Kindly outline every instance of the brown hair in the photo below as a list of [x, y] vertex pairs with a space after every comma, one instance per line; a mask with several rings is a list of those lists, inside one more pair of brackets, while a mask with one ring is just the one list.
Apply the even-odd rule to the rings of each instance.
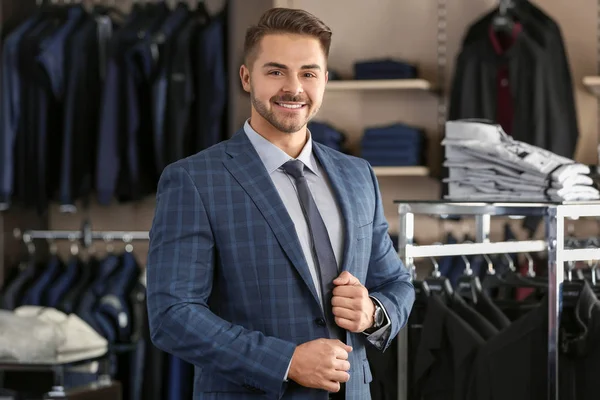
[[244, 61], [249, 68], [250, 59], [254, 58], [260, 41], [265, 35], [270, 34], [284, 33], [306, 35], [319, 39], [326, 58], [328, 58], [331, 41], [332, 31], [325, 23], [312, 14], [304, 10], [284, 8], [272, 8], [265, 12], [261, 17], [256, 25], [249, 27], [246, 33], [244, 47]]

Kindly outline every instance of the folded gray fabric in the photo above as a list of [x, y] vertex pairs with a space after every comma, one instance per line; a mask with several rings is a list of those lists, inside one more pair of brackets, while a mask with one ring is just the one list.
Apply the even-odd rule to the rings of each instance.
[[535, 146], [515, 140], [504, 132], [499, 125], [475, 120], [460, 120], [446, 122], [446, 136], [442, 143], [445, 147], [446, 160], [443, 165], [449, 168], [449, 177], [443, 180], [448, 184], [448, 194], [445, 198], [453, 200], [502, 201], [587, 201], [600, 199], [600, 192], [593, 186], [593, 180], [588, 175], [590, 171], [589, 167]]

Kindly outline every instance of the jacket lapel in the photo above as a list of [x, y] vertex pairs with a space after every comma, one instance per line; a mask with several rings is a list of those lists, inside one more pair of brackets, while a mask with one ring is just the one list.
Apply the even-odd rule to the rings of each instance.
[[313, 141], [313, 151], [328, 175], [335, 194], [337, 202], [340, 206], [344, 220], [345, 234], [344, 246], [342, 264], [342, 271], [346, 270], [352, 273], [352, 263], [354, 255], [354, 245], [356, 237], [355, 221], [353, 217], [356, 211], [350, 198], [351, 194], [350, 189], [352, 186], [352, 177], [321, 148], [321, 145]]
[[269, 225], [282, 248], [310, 290], [315, 300], [320, 304], [313, 281], [291, 218], [261, 160], [250, 141], [241, 128], [228, 142], [226, 151], [232, 158], [223, 161], [225, 167], [248, 194]]

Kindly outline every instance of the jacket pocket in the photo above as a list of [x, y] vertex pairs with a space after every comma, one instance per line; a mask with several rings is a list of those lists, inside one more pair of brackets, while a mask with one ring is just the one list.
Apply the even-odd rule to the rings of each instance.
[[362, 222], [359, 224], [357, 224], [356, 231], [356, 236], [357, 240], [361, 240], [372, 236], [373, 232], [373, 221], [371, 221], [366, 223]]

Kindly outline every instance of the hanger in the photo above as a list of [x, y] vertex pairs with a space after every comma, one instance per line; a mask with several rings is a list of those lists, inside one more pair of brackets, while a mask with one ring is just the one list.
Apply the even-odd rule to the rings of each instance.
[[415, 290], [415, 301], [421, 303], [426, 303], [427, 299], [430, 295], [430, 290], [428, 285], [425, 281], [417, 279], [416, 267], [412, 261], [409, 267], [408, 266], [411, 276], [412, 283]]
[[512, 0], [500, 0], [498, 7], [498, 13], [494, 17], [492, 21], [492, 25], [495, 31], [512, 32], [514, 25], [514, 18], [510, 12], [515, 6], [515, 2]]
[[458, 294], [466, 300], [470, 300], [475, 305], [478, 301], [479, 296], [482, 292], [482, 286], [479, 277], [473, 274], [468, 258], [464, 255], [460, 255], [462, 259], [465, 264], [464, 274], [458, 278], [456, 285], [457, 289], [456, 290], [457, 294]]
[[112, 237], [108, 235], [106, 235], [102, 238], [104, 239], [106, 251], [108, 255], [112, 255], [114, 252], [114, 247], [112, 243]]
[[53, 256], [55, 256], [57, 253], [57, 246], [53, 238], [47, 238], [47, 242], [49, 247], [49, 253]]
[[70, 248], [70, 252], [72, 256], [78, 256], [79, 254], [79, 246], [77, 238], [75, 236], [71, 236], [69, 239], [69, 240], [71, 243]]
[[581, 291], [585, 284], [585, 280], [577, 279], [573, 279], [573, 271], [575, 268], [575, 263], [570, 260], [567, 264], [567, 269], [566, 280], [562, 284], [561, 288], [562, 296], [562, 301], [563, 311], [566, 307], [568, 309], [573, 308], [576, 304], [579, 298]]
[[506, 253], [501, 254], [506, 258], [509, 264], [509, 270], [503, 274], [494, 273], [490, 275], [488, 267], [488, 273], [483, 283], [483, 289], [490, 289], [502, 286], [515, 287], [519, 288], [523, 287], [528, 288], [532, 288], [547, 289], [548, 285], [547, 281], [542, 280], [538, 278], [530, 278], [521, 276], [518, 272], [511, 257]]
[[27, 234], [24, 234], [22, 238], [25, 245], [26, 245], [27, 253], [30, 258], [35, 258], [36, 248], [32, 238]]
[[205, 2], [204, 0], [197, 0], [194, 12], [194, 17], [195, 15], [198, 19], [199, 17], [200, 22], [204, 24], [208, 23], [211, 19], [211, 16], [206, 7]]
[[123, 236], [123, 241], [125, 244], [125, 251], [129, 253], [132, 253], [133, 251], [133, 246], [132, 241], [133, 243], [131, 236], [126, 234], [126, 235]]
[[443, 297], [446, 302], [449, 301], [450, 297], [454, 292], [451, 283], [447, 277], [442, 276], [439, 270], [439, 266], [436, 260], [431, 256], [430, 259], [434, 265], [434, 269], [431, 275], [424, 280], [427, 284], [430, 291], [430, 295], [436, 293]]

